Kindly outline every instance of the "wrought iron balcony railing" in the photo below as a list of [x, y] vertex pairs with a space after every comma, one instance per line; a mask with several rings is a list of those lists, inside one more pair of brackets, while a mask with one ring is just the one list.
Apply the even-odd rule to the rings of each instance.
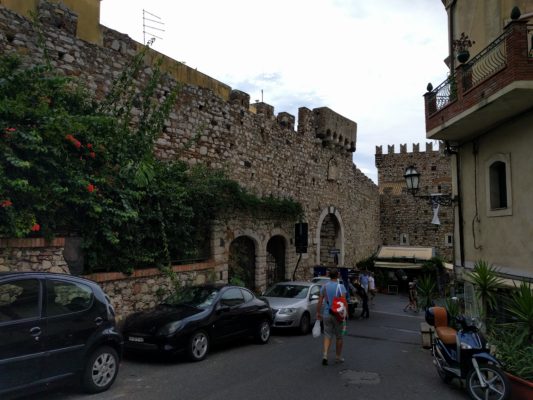
[[511, 31], [506, 31], [471, 60], [463, 65], [463, 90], [466, 91], [476, 86], [481, 82], [503, 69], [507, 64], [507, 54], [506, 39], [509, 35]]

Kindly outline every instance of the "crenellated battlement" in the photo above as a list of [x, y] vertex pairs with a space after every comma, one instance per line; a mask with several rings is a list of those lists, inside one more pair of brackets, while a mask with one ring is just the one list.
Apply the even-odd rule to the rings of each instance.
[[[407, 151], [407, 144], [400, 144], [400, 149], [399, 153], [395, 153], [395, 145], [387, 145], [387, 154], [391, 155], [394, 154], [407, 154], [411, 153]], [[436, 152], [440, 152], [444, 151], [444, 146], [443, 142], [439, 142], [438, 149], [434, 150], [432, 142], [426, 142], [425, 152], [427, 153]], [[420, 151], [420, 143], [412, 143], [412, 153], [425, 153]], [[376, 146], [376, 150], [375, 155], [383, 155], [383, 146], [379, 145], [380, 146]]]

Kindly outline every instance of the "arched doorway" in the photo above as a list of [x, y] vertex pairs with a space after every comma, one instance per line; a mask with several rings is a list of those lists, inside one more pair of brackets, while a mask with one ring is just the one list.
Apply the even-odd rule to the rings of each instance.
[[228, 263], [228, 283], [241, 285], [253, 290], [255, 289], [255, 271], [256, 257], [254, 241], [248, 237], [243, 236], [234, 240], [230, 245]]
[[267, 243], [266, 275], [266, 283], [267, 287], [277, 282], [279, 282], [285, 279], [285, 265], [286, 263], [285, 258], [286, 248], [285, 239], [281, 236], [274, 236]]
[[332, 266], [339, 265], [341, 248], [342, 242], [340, 238], [340, 225], [338, 220], [334, 214], [328, 213], [323, 220], [320, 229], [320, 254], [319, 259], [320, 265]]

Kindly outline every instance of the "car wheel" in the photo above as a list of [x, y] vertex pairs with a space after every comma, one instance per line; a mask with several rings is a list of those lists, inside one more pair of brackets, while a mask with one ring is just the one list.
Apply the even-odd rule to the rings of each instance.
[[311, 325], [310, 320], [310, 316], [306, 311], [302, 316], [300, 320], [299, 329], [300, 334], [305, 335], [309, 333]]
[[102, 346], [94, 351], [89, 357], [86, 362], [84, 371], [82, 377], [82, 386], [83, 390], [89, 393], [97, 393], [105, 391], [112, 385], [118, 373], [119, 367], [119, 358], [117, 353], [112, 347], [106, 346]]
[[199, 361], [203, 360], [206, 356], [208, 352], [209, 348], [209, 338], [206, 332], [200, 330], [196, 332], [190, 337], [188, 347], [188, 356], [191, 361]]
[[256, 329], [255, 336], [256, 342], [260, 344], [265, 344], [269, 341], [271, 330], [270, 324], [268, 320], [267, 321], [266, 319], [261, 321], [258, 325]]

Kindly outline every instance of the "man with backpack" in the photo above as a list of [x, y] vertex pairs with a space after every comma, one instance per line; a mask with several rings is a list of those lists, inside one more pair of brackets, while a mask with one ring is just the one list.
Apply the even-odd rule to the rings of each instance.
[[328, 365], [328, 354], [332, 339], [335, 337], [336, 341], [336, 354], [335, 363], [341, 363], [345, 361], [342, 356], [343, 340], [343, 328], [345, 328], [347, 312], [346, 289], [338, 280], [339, 273], [336, 268], [332, 268], [329, 273], [330, 281], [322, 287], [319, 300], [317, 307], [317, 319], [323, 321], [324, 329], [323, 350], [322, 365]]

